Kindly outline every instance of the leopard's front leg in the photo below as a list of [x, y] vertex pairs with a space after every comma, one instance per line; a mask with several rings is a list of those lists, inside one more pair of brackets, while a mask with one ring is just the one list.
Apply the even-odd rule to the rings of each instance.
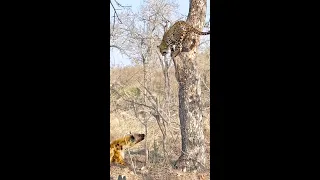
[[182, 43], [178, 42], [180, 43], [177, 43], [177, 44], [174, 51], [173, 50], [172, 56], [173, 58], [177, 56], [178, 54], [179, 56], [179, 54], [182, 50]]

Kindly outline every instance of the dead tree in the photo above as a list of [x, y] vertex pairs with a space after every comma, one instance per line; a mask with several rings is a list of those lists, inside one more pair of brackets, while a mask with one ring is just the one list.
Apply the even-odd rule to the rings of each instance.
[[[175, 167], [183, 170], [202, 169], [205, 167], [205, 151], [204, 142], [203, 123], [201, 105], [201, 86], [200, 76], [195, 58], [200, 41], [200, 37], [194, 33], [188, 35], [183, 42], [183, 50], [178, 56], [173, 59], [175, 64], [176, 78], [179, 85], [179, 111], [180, 125], [182, 140], [182, 151], [180, 156], [176, 162]], [[205, 21], [207, 2], [206, 0], [190, 0], [188, 17], [186, 21], [196, 28], [201, 29], [203, 28]]]

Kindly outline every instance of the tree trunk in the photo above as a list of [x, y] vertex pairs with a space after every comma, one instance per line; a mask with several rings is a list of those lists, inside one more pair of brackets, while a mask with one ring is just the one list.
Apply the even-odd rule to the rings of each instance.
[[[147, 120], [146, 116], [144, 116], [144, 120], [145, 136], [144, 146], [145, 150], [145, 166], [149, 165], [148, 164], [148, 158], [149, 160], [148, 151], [147, 141], [148, 131], [148, 121], [147, 123], [148, 119]], [[147, 87], [147, 75], [146, 60], [147, 59], [143, 58], [143, 72], [144, 78], [143, 83], [144, 87]], [[144, 93], [144, 104], [146, 104], [146, 95], [147, 93], [145, 88]]]
[[[197, 65], [195, 60], [197, 49], [199, 45], [200, 37], [192, 33], [187, 36], [183, 43], [183, 51], [178, 56], [174, 58], [176, 76], [179, 86], [179, 113], [182, 142], [182, 154], [176, 162], [174, 167], [185, 170], [202, 169], [205, 167], [205, 154], [204, 141], [203, 124], [201, 106], [201, 95], [200, 76], [198, 72]], [[207, 3], [206, 0], [190, 0], [189, 13], [187, 20], [188, 23], [194, 27], [202, 30], [205, 21], [206, 7]]]

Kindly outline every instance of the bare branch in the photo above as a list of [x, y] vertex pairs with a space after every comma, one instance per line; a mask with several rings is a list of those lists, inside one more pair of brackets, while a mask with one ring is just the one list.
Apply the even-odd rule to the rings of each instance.
[[112, 2], [111, 1], [111, 0], [110, 1], [110, 2], [112, 6], [117, 17], [120, 23], [122, 24], [122, 22], [119, 17], [115, 8]]
[[124, 6], [120, 4], [120, 3], [115, 0], [114, 0], [118, 6], [125, 8], [129, 8], [133, 6]]
[[148, 93], [150, 95], [154, 101], [155, 102], [157, 102], [156, 96], [155, 98], [154, 95], [151, 93], [149, 89], [142, 85], [142, 82], [141, 84], [138, 80], [138, 82]]
[[201, 79], [201, 80], [204, 85], [209, 92], [210, 94], [210, 89], [202, 78]]
[[113, 21], [113, 27], [112, 34], [114, 32], [115, 20], [115, 15], [116, 11], [114, 11], [114, 15], [113, 18], [114, 16]]

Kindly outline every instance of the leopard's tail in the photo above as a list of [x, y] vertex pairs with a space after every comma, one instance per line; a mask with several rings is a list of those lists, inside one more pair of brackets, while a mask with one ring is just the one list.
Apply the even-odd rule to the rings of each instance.
[[196, 34], [201, 35], [206, 35], [210, 34], [210, 31], [206, 32], [199, 31], [198, 29], [194, 28], [193, 29], [193, 30]]
[[200, 35], [206, 35], [210, 34], [210, 31], [206, 32], [200, 32]]

